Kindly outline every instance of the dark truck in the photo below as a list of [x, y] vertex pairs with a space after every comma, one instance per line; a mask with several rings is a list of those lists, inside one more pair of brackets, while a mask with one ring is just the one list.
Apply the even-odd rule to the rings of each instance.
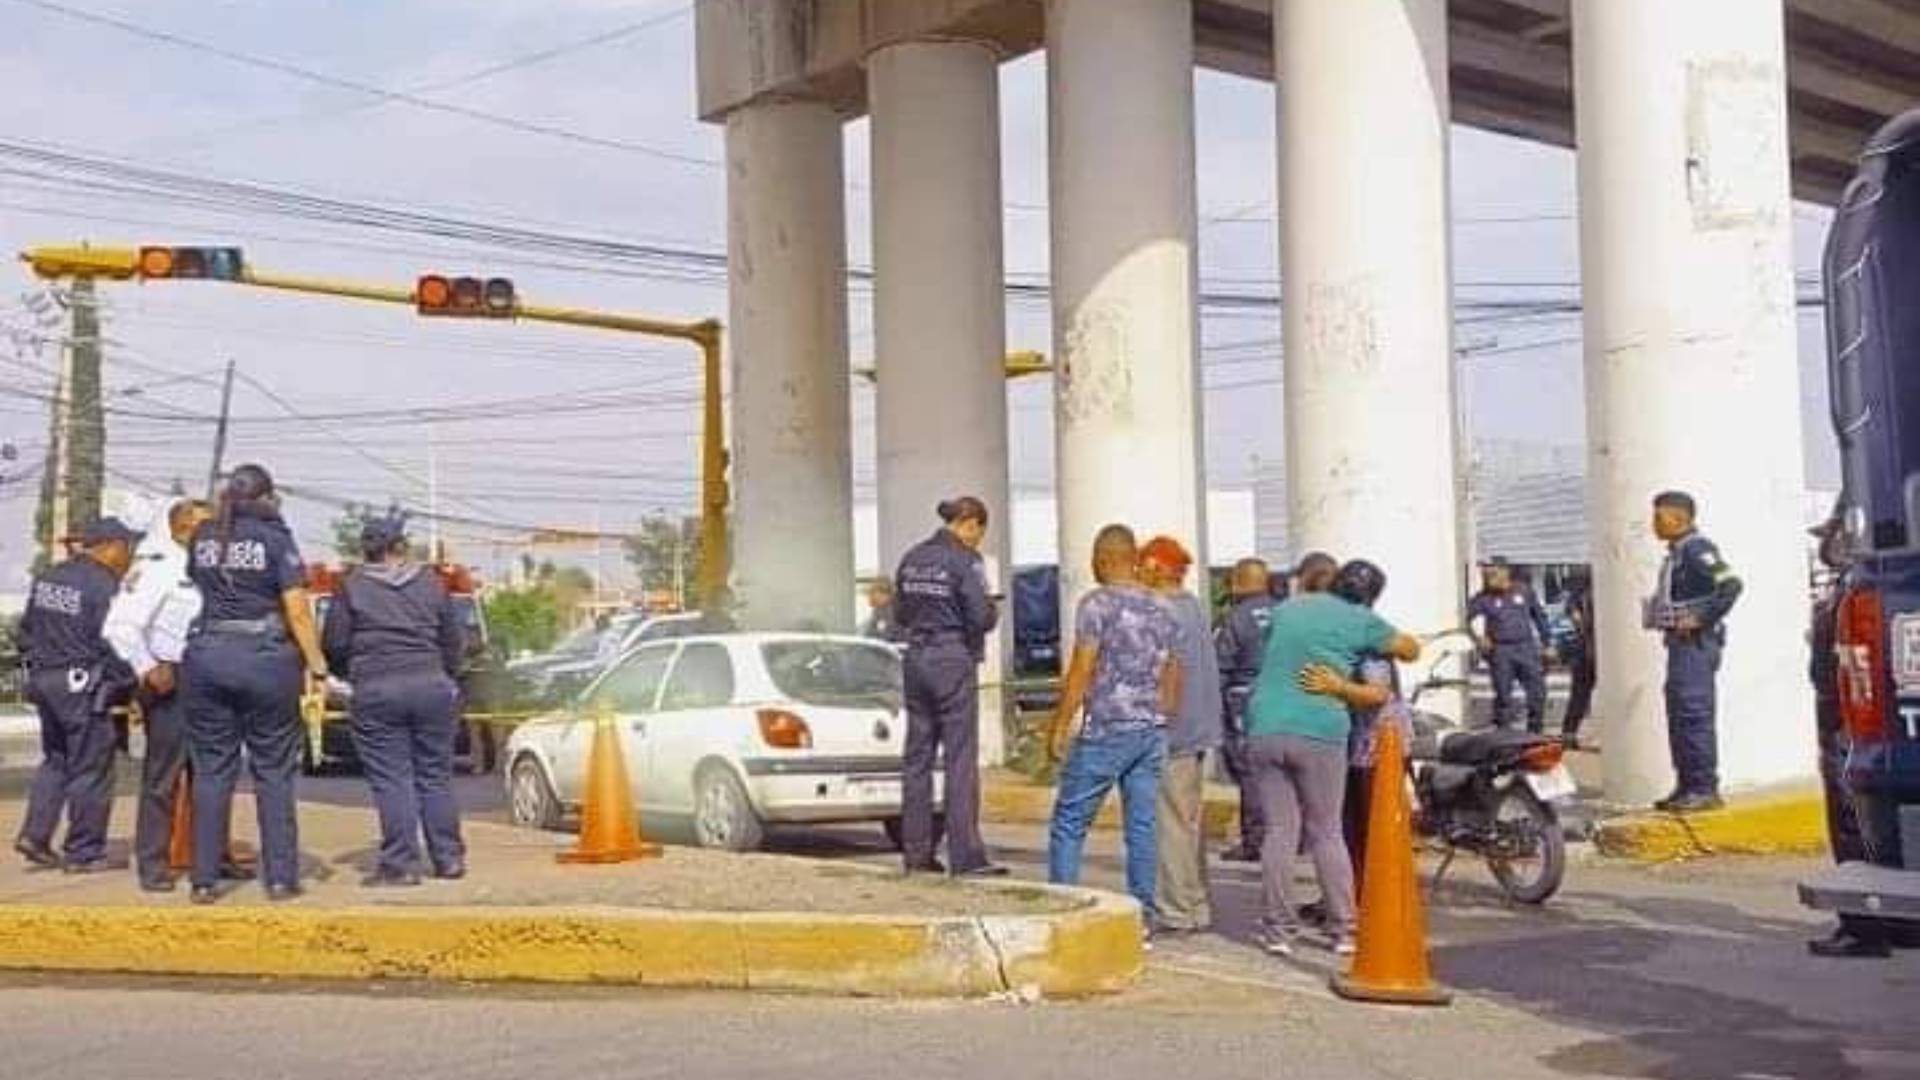
[[1823, 261], [1829, 342], [1828, 370], [1833, 424], [1842, 460], [1841, 516], [1853, 563], [1844, 581], [1836, 632], [1842, 717], [1849, 746], [1843, 777], [1856, 802], [1874, 865], [1848, 863], [1801, 883], [1804, 904], [1844, 913], [1920, 920], [1920, 112], [1919, 108], [1891, 121], [1870, 139], [1835, 216]]

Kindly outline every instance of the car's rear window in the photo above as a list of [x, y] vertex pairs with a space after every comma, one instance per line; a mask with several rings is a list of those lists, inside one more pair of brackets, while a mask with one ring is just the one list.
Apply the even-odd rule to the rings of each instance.
[[902, 699], [902, 676], [899, 655], [885, 646], [836, 641], [787, 641], [766, 643], [760, 649], [775, 686], [784, 697], [800, 704], [859, 707], [866, 706], [898, 708]]

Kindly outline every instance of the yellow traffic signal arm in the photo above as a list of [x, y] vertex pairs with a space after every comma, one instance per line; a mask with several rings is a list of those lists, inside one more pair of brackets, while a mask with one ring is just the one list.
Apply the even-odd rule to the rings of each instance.
[[[509, 317], [518, 320], [610, 330], [686, 341], [701, 347], [703, 360], [702, 525], [701, 564], [698, 586], [701, 602], [709, 611], [718, 600], [729, 576], [727, 460], [721, 404], [721, 359], [723, 328], [717, 320], [678, 322], [586, 309], [525, 304], [516, 297]], [[86, 277], [112, 280], [149, 279], [142, 271], [142, 252], [150, 248], [96, 248], [83, 245], [72, 247], [40, 247], [21, 252], [20, 257], [40, 278], [55, 279]], [[417, 289], [261, 272], [241, 261], [238, 277], [207, 277], [193, 279], [246, 285], [289, 292], [418, 307]]]

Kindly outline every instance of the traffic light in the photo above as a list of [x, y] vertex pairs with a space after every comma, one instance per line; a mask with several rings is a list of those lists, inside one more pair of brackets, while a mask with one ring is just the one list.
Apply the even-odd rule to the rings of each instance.
[[145, 246], [140, 249], [137, 264], [138, 275], [143, 279], [158, 279], [238, 281], [244, 278], [244, 262], [241, 249], [234, 247], [179, 247]]
[[420, 314], [430, 316], [490, 318], [513, 318], [517, 311], [517, 299], [513, 283], [506, 278], [449, 277], [438, 275], [426, 275], [418, 279], [415, 291], [415, 301]]

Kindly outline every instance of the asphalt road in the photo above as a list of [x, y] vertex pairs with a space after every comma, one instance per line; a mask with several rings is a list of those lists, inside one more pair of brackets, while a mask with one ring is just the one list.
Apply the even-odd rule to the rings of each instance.
[[[1659, 868], [1596, 864], [1574, 866], [1567, 892], [1541, 911], [1504, 907], [1476, 865], [1460, 868], [1430, 912], [1435, 970], [1460, 996], [1450, 1010], [1413, 1011], [1342, 1004], [1324, 989], [1332, 958], [1310, 952], [1291, 962], [1274, 961], [1247, 946], [1259, 895], [1254, 875], [1240, 867], [1216, 868], [1217, 935], [1160, 943], [1141, 988], [1100, 1002], [930, 1004], [632, 991], [317, 985], [17, 977], [0, 980], [0, 1077], [275, 1078], [568, 1076], [797, 1078], [1039, 1076], [1118, 1080], [1391, 1077], [1473, 1080], [1631, 1076], [1656, 1080], [1890, 1080], [1920, 1076], [1920, 953], [1881, 962], [1815, 961], [1801, 945], [1823, 922], [1795, 905], [1791, 883], [1811, 861], [1732, 860]], [[876, 828], [776, 835], [777, 850], [833, 859], [889, 860]], [[1042, 873], [1044, 834], [1025, 828], [990, 830], [995, 849], [1025, 877]], [[462, 778], [460, 796], [470, 814], [502, 816], [497, 779]], [[363, 806], [363, 781], [344, 775], [304, 783], [304, 796]], [[1120, 868], [1112, 834], [1104, 834], [1091, 850], [1089, 880], [1111, 886]]]

